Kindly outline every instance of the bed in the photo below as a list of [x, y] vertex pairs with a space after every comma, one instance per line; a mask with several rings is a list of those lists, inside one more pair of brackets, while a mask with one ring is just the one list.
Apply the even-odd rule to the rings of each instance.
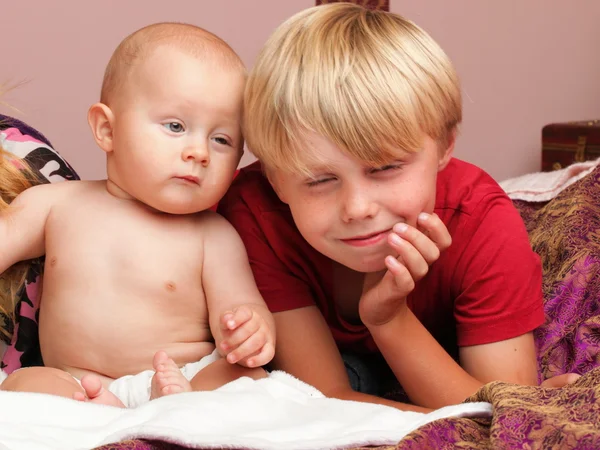
[[[354, 446], [351, 439], [339, 444], [345, 448], [413, 449], [418, 448], [583, 448], [600, 449], [600, 242], [600, 169], [596, 168], [549, 201], [535, 202], [515, 200], [515, 204], [524, 219], [533, 248], [541, 256], [544, 274], [543, 289], [547, 322], [535, 332], [540, 379], [569, 372], [575, 372], [584, 375], [573, 384], [561, 389], [548, 389], [512, 385], [499, 382], [488, 384], [464, 403], [463, 408], [416, 426], [396, 444], [364, 447], [360, 445], [377, 443], [376, 439], [366, 441], [357, 435]], [[42, 135], [19, 121], [0, 116], [0, 145], [26, 159], [45, 182], [78, 179], [77, 173], [53, 150], [49, 141]], [[41, 364], [37, 332], [38, 284], [43, 264], [41, 260], [33, 263], [18, 304], [13, 337], [2, 360], [2, 370], [9, 372], [21, 367]], [[168, 433], [158, 439], [140, 432], [137, 439], [124, 439], [96, 448], [158, 450], [206, 447], [169, 438]], [[0, 417], [0, 427], [7, 424], [9, 419], [7, 415]], [[228, 445], [232, 448], [248, 447], [231, 441]], [[301, 419], [297, 426], [302, 429]]]

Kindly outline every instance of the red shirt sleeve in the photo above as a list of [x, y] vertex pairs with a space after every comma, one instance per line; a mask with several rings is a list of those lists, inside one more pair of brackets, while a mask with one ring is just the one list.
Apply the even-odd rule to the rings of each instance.
[[267, 194], [271, 194], [272, 190], [262, 189], [257, 186], [253, 179], [244, 179], [244, 174], [241, 174], [224, 199], [220, 202], [218, 210], [237, 230], [246, 248], [249, 260], [258, 287], [271, 312], [277, 312], [315, 305], [310, 287], [301, 271], [294, 273], [290, 268], [289, 260], [295, 250], [296, 233], [286, 233], [290, 228], [284, 212], [271, 207]]
[[502, 193], [492, 193], [482, 199], [473, 212], [469, 222], [473, 225], [463, 227], [461, 233], [468, 243], [458, 261], [455, 274], [456, 287], [459, 293], [454, 302], [454, 314], [456, 322], [457, 342], [458, 346], [479, 345], [513, 338], [531, 331], [543, 323], [544, 319], [542, 289], [542, 274], [540, 258], [531, 248], [526, 230], [521, 218], [509, 199]]

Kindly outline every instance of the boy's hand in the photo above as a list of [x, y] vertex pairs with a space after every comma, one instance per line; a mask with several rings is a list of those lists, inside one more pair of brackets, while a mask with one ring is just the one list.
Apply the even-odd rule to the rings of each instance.
[[266, 308], [255, 305], [242, 305], [233, 310], [223, 313], [220, 320], [221, 324], [223, 339], [218, 345], [221, 353], [226, 356], [227, 361], [232, 364], [236, 363], [249, 368], [262, 366], [270, 362], [274, 355], [274, 334], [263, 314], [270, 314]]
[[363, 287], [363, 292], [359, 305], [359, 314], [363, 323], [368, 326], [375, 326], [382, 325], [390, 321], [406, 304], [406, 297], [415, 288], [415, 283], [424, 277], [428, 272], [429, 266], [439, 258], [440, 253], [451, 245], [451, 237], [445, 225], [437, 215], [422, 213], [417, 220], [417, 229], [404, 223], [396, 224], [388, 237], [388, 243], [399, 257], [387, 256], [385, 260], [386, 270], [376, 273], [370, 273], [365, 276]]

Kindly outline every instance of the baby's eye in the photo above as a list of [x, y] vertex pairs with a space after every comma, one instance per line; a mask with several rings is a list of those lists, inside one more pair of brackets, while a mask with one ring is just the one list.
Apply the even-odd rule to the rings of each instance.
[[170, 122], [163, 125], [170, 131], [174, 133], [181, 133], [185, 130], [182, 124], [178, 122]]
[[226, 138], [222, 137], [216, 137], [215, 136], [214, 141], [221, 145], [231, 145], [229, 141]]

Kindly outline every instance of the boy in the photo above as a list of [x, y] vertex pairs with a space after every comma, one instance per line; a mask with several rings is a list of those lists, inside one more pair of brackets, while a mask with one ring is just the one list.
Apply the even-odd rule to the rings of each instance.
[[126, 38], [117, 48], [106, 69], [100, 101], [89, 109], [88, 120], [96, 142], [107, 155], [107, 181], [76, 181], [38, 186], [25, 190], [0, 217], [0, 272], [19, 261], [46, 255], [43, 293], [40, 308], [40, 345], [45, 366], [14, 371], [1, 385], [4, 390], [42, 392], [117, 406], [134, 407], [152, 398], [184, 391], [213, 389], [240, 376], [264, 377], [262, 366], [270, 361], [274, 352], [274, 323], [256, 287], [241, 239], [224, 219], [208, 210], [224, 195], [232, 180], [243, 149], [240, 121], [246, 73], [242, 61], [224, 41], [204, 30], [192, 25], [164, 23], [143, 28]]
[[[218, 209], [235, 227], [245, 243], [258, 287], [275, 317], [279, 344], [271, 367], [287, 371], [332, 397], [390, 404], [395, 407], [423, 410], [372, 396], [384, 394], [384, 372], [372, 369], [380, 354], [413, 403], [429, 409], [460, 402], [488, 381], [497, 380], [528, 384], [537, 384], [535, 349], [532, 331], [543, 322], [540, 261], [529, 245], [527, 233], [517, 211], [494, 180], [477, 167], [452, 158], [457, 129], [462, 117], [460, 87], [454, 68], [442, 49], [422, 30], [401, 16], [339, 2], [302, 11], [280, 26], [269, 39], [251, 71], [245, 93], [244, 135], [249, 148], [260, 162], [242, 170]], [[377, 386], [365, 390], [364, 361]], [[343, 362], [358, 375], [350, 385]]]

